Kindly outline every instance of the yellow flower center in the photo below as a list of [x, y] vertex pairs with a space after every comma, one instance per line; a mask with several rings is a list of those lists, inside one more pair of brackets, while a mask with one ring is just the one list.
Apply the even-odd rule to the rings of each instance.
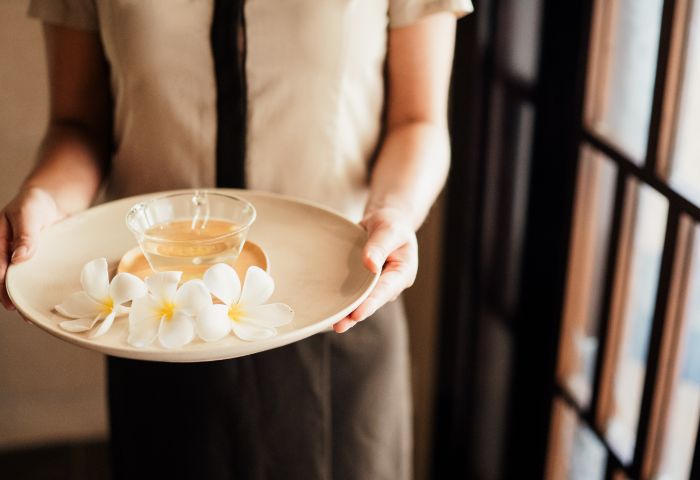
[[239, 304], [233, 304], [235, 305], [231, 305], [228, 311], [228, 315], [231, 320], [236, 322], [240, 322], [245, 313], [244, 311]]
[[112, 311], [114, 306], [114, 302], [112, 298], [110, 297], [109, 297], [103, 301], [102, 304], [102, 308], [101, 313], [105, 315], [108, 315]]
[[175, 306], [174, 302], [164, 301], [161, 305], [158, 311], [158, 316], [161, 318], [165, 317], [167, 321], [170, 320], [174, 314]]

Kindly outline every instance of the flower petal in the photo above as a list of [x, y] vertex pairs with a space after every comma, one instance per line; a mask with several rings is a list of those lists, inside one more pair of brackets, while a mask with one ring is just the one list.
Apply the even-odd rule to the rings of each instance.
[[142, 297], [148, 293], [148, 290], [144, 282], [138, 277], [129, 273], [124, 272], [122, 273], [118, 273], [112, 280], [109, 287], [109, 294], [112, 299], [115, 306]]
[[98, 258], [87, 263], [83, 268], [81, 272], [81, 284], [84, 291], [95, 300], [99, 302], [103, 302], [109, 297], [109, 280], [108, 267], [106, 258]]
[[191, 342], [194, 337], [194, 326], [191, 317], [184, 312], [178, 311], [169, 320], [165, 319], [161, 320], [158, 335], [159, 340], [161, 345], [166, 348], [179, 348]]
[[193, 315], [201, 309], [212, 303], [211, 296], [204, 282], [200, 280], [191, 280], [186, 282], [180, 287], [175, 295], [175, 303], [178, 309], [182, 310], [189, 315]]
[[238, 322], [232, 322], [232, 328], [235, 334], [242, 340], [249, 341], [264, 340], [275, 336], [277, 332], [273, 328], [260, 327], [255, 325]]
[[138, 347], [143, 347], [152, 343], [158, 335], [158, 331], [160, 320], [160, 315], [158, 311], [160, 305], [159, 301], [150, 296], [145, 296], [133, 301], [131, 309], [129, 313], [129, 328], [128, 343], [133, 346]]
[[294, 316], [294, 312], [288, 305], [281, 303], [275, 303], [271, 304], [261, 305], [245, 308], [244, 313], [241, 320], [246, 323], [251, 323], [258, 326], [273, 328], [282, 326], [291, 322]]
[[160, 312], [161, 301], [149, 295], [133, 300], [132, 306], [129, 312], [129, 323], [138, 323], [146, 321], [157, 325], [162, 315]]
[[100, 318], [100, 315], [93, 318], [84, 318], [76, 320], [71, 320], [60, 322], [59, 326], [65, 330], [76, 333], [90, 330]]
[[122, 315], [127, 314], [130, 312], [130, 308], [122, 305], [114, 305], [113, 310], [112, 310], [115, 314], [116, 318]]
[[195, 320], [197, 333], [199, 337], [208, 342], [216, 341], [224, 337], [230, 333], [232, 326], [232, 322], [228, 315], [228, 306], [219, 304], [212, 304], [200, 310]]
[[110, 312], [105, 318], [102, 322], [99, 327], [95, 332], [90, 335], [90, 338], [95, 338], [100, 336], [106, 333], [111, 327], [115, 318], [115, 312]]
[[55, 310], [62, 315], [71, 318], [84, 318], [88, 317], [92, 318], [101, 312], [102, 308], [103, 308], [101, 304], [92, 298], [84, 291], [81, 291], [72, 294], [60, 304], [55, 306]]
[[274, 282], [271, 276], [262, 269], [256, 266], [251, 266], [247, 270], [240, 298], [238, 302], [246, 307], [260, 305], [269, 299], [274, 290]]
[[171, 301], [173, 298], [177, 289], [177, 286], [182, 276], [182, 272], [170, 271], [168, 272], [159, 272], [154, 274], [146, 279], [146, 283], [151, 293], [158, 299]]
[[217, 298], [227, 305], [230, 305], [238, 301], [241, 291], [241, 286], [239, 277], [235, 270], [229, 265], [222, 263], [218, 263], [209, 268], [203, 275], [203, 280], [210, 292]]

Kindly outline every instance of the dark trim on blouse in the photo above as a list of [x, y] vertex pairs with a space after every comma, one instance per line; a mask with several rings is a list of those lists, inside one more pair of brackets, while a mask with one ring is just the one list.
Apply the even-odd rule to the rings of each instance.
[[245, 49], [238, 49], [238, 26], [240, 25], [245, 35], [244, 8], [244, 0], [215, 0], [214, 4], [210, 38], [215, 71], [217, 93], [216, 176], [216, 186], [224, 188], [245, 188], [245, 151], [247, 99], [247, 89], [245, 75]]

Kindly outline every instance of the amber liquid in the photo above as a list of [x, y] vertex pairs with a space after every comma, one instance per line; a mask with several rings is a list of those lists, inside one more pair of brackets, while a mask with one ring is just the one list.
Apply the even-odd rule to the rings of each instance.
[[241, 227], [237, 224], [223, 220], [209, 219], [205, 220], [176, 220], [155, 225], [146, 231], [146, 237], [143, 242], [142, 247], [147, 258], [153, 269], [157, 271], [177, 270], [185, 272], [194, 272], [204, 269], [213, 264], [221, 262], [232, 264], [240, 254], [244, 241], [244, 233], [230, 234]]

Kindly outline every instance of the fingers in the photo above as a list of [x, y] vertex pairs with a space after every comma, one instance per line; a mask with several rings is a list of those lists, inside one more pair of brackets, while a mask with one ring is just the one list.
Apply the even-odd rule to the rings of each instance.
[[406, 287], [406, 282], [405, 275], [401, 270], [400, 266], [389, 265], [381, 275], [375, 287], [365, 301], [348, 316], [333, 325], [334, 330], [338, 333], [344, 333], [360, 321], [364, 320], [372, 315], [382, 306], [390, 301], [395, 300], [398, 296]]
[[334, 324], [333, 328], [338, 333], [343, 333], [360, 321], [364, 320], [375, 313], [381, 306], [396, 299], [401, 292], [412, 285], [415, 279], [417, 271], [417, 248], [413, 242], [409, 242], [391, 254], [377, 283], [368, 297], [347, 317]]
[[358, 322], [350, 319], [351, 318], [346, 317], [333, 325], [333, 328], [336, 333], [344, 333], [355, 325]]
[[10, 210], [6, 212], [6, 217], [9, 223], [9, 227], [12, 233], [10, 259], [11, 263], [19, 263], [27, 260], [33, 255], [38, 234], [41, 229], [40, 216], [34, 215], [22, 208], [18, 210]]
[[380, 222], [375, 225], [369, 224], [368, 227], [369, 236], [363, 251], [363, 261], [367, 268], [374, 273], [380, 272], [389, 255], [411, 240], [414, 236], [413, 232], [404, 228], [388, 222]]
[[393, 264], [389, 264], [380, 277], [375, 287], [365, 301], [349, 315], [350, 320], [359, 321], [364, 320], [376, 312], [382, 306], [390, 301], [395, 300], [398, 296], [408, 285], [407, 275], [400, 265]]
[[22, 190], [0, 213], [0, 300], [6, 308], [13, 308], [6, 290], [6, 273], [10, 263], [17, 263], [25, 261], [32, 257], [36, 248], [39, 234], [44, 227], [53, 223], [64, 216], [53, 198], [47, 191], [34, 187]]
[[373, 314], [382, 306], [388, 302], [396, 299], [403, 290], [412, 285], [416, 276], [418, 263], [417, 242], [414, 231], [399, 212], [388, 210], [379, 210], [368, 216], [360, 223], [368, 230], [368, 238], [363, 251], [363, 261], [366, 267], [374, 273], [382, 272], [377, 283], [368, 297], [349, 315], [332, 326], [336, 332], [343, 333], [360, 321], [365, 319]]
[[0, 212], [0, 300], [4, 307], [9, 310], [13, 310], [14, 308], [6, 289], [5, 282], [6, 273], [10, 258], [10, 230], [7, 218], [4, 212]]
[[1, 303], [6, 310], [14, 311], [15, 309], [14, 305], [10, 299], [6, 289], [4, 281], [0, 284], [1, 291], [0, 296]]

